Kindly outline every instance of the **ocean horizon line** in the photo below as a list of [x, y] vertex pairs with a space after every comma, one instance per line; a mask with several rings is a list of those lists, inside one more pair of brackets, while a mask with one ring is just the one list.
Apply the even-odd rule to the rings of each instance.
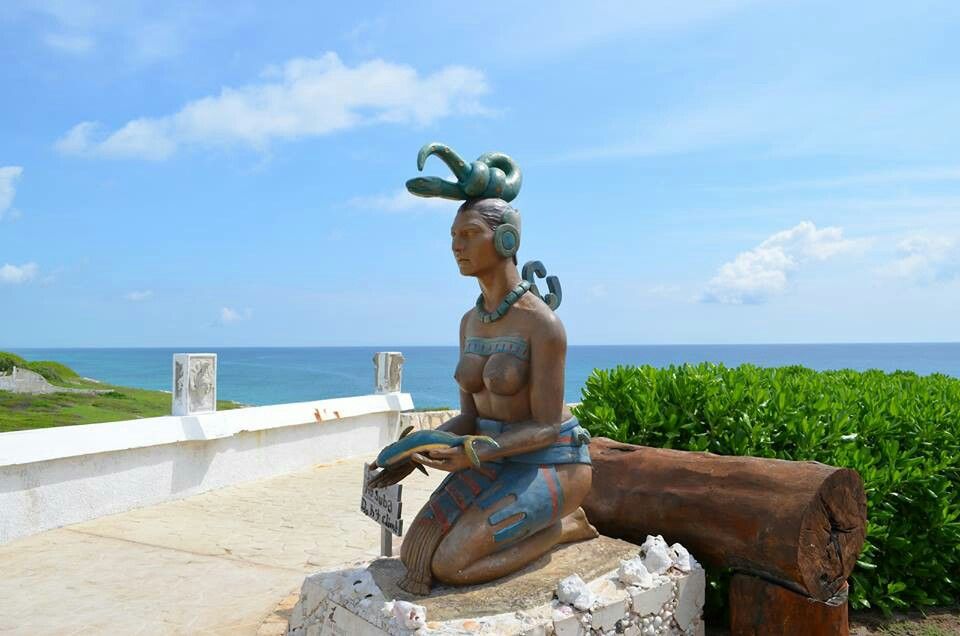
[[[218, 353], [219, 394], [225, 399], [256, 405], [306, 401], [312, 399], [366, 394], [373, 390], [372, 359], [376, 351], [401, 351], [405, 357], [403, 386], [418, 405], [450, 405], [459, 403], [459, 388], [452, 377], [459, 355], [458, 345], [355, 345], [273, 346], [73, 347], [17, 347], [8, 350], [28, 360], [51, 360], [65, 364], [81, 375], [115, 385], [160, 390], [170, 389], [172, 355], [176, 353]], [[595, 369], [609, 369], [624, 365], [664, 367], [705, 362], [721, 363], [730, 368], [749, 363], [761, 367], [803, 366], [817, 370], [842, 369], [896, 371], [911, 371], [921, 375], [941, 373], [960, 378], [960, 343], [784, 343], [649, 345], [570, 345], [567, 350], [563, 392], [572, 398], [579, 395]]]
[[[0, 351], [64, 350], [159, 350], [178, 349], [200, 351], [207, 349], [241, 350], [246, 349], [370, 349], [395, 350], [423, 348], [456, 348], [458, 344], [368, 345], [363, 344], [349, 345], [206, 345], [200, 346], [182, 345], [128, 346], [70, 346], [48, 345], [38, 346], [0, 345]], [[669, 343], [616, 343], [612, 344], [580, 343], [568, 343], [568, 347], [750, 347], [777, 346], [866, 346], [889, 345], [960, 345], [960, 340], [951, 341], [811, 341], [740, 343], [701, 343], [691, 342]]]

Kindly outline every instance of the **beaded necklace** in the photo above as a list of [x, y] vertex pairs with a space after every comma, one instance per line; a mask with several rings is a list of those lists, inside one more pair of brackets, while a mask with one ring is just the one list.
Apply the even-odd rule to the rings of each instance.
[[517, 286], [509, 292], [497, 308], [492, 312], [486, 311], [484, 305], [484, 298], [481, 292], [477, 300], [476, 307], [481, 322], [485, 323], [489, 323], [497, 321], [505, 315], [513, 304], [515, 304], [531, 287], [531, 283], [526, 280], [522, 280]]

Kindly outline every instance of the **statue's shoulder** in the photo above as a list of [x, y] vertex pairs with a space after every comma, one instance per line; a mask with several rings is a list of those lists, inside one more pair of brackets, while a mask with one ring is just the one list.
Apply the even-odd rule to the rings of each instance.
[[460, 323], [462, 331], [470, 324], [471, 319], [476, 316], [476, 307], [471, 307], [470, 309], [466, 310], [462, 317]]
[[470, 307], [463, 315], [460, 322], [460, 335], [461, 341], [470, 333], [476, 328], [474, 324], [476, 317], [476, 311], [475, 307]]
[[561, 320], [556, 314], [544, 301], [532, 294], [527, 294], [524, 299], [522, 309], [531, 334], [535, 339], [543, 341], [566, 341], [565, 330]]

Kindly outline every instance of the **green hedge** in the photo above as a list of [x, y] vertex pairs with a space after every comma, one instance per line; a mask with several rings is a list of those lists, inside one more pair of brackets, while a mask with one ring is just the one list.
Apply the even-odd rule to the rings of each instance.
[[[886, 613], [901, 608], [955, 604], [960, 596], [960, 380], [942, 375], [919, 376], [911, 372], [849, 371], [817, 372], [803, 367], [759, 368], [748, 365], [733, 368], [708, 363], [659, 369], [647, 366], [597, 370], [587, 380], [577, 415], [591, 433], [634, 444], [736, 455], [816, 461], [857, 470], [864, 480], [868, 503], [868, 527], [866, 544], [852, 576], [851, 603], [852, 608], [878, 607]], [[714, 590], [713, 603], [723, 602], [722, 590]]]

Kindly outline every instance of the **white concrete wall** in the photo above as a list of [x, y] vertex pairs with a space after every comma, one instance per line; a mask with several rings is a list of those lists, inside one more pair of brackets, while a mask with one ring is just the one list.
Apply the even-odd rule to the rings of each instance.
[[118, 512], [188, 496], [224, 486], [261, 479], [352, 456], [374, 453], [397, 437], [401, 410], [413, 408], [409, 394], [394, 393], [241, 409], [193, 416], [149, 418], [119, 422], [0, 433], [0, 544], [41, 531]]

